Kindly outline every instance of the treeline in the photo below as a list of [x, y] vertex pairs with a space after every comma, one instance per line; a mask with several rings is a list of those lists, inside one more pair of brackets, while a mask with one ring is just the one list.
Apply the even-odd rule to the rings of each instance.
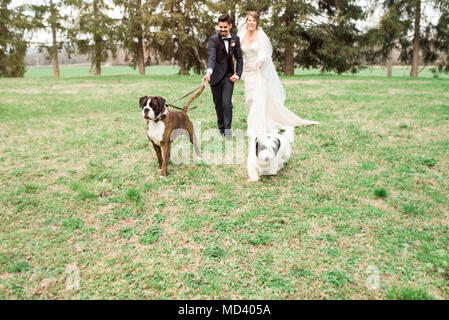
[[[0, 8], [0, 77], [22, 77], [25, 71], [24, 57], [29, 44], [25, 39], [26, 34], [32, 32], [46, 32], [52, 35], [52, 43], [40, 45], [39, 49], [47, 51], [53, 63], [55, 76], [59, 76], [58, 52], [62, 50], [70, 54], [83, 54], [88, 56], [92, 66], [91, 71], [96, 75], [101, 75], [101, 64], [117, 54], [119, 47], [125, 50], [130, 66], [138, 68], [140, 74], [145, 74], [145, 66], [149, 64], [149, 57], [145, 58], [145, 51], [155, 52], [163, 60], [176, 61], [181, 74], [188, 74], [191, 69], [198, 74], [204, 71], [207, 58], [207, 40], [215, 31], [217, 16], [228, 11], [236, 22], [248, 11], [258, 11], [262, 18], [261, 24], [272, 40], [274, 59], [278, 69], [286, 75], [293, 75], [295, 67], [318, 68], [323, 71], [354, 72], [374, 64], [388, 64], [393, 50], [400, 50], [400, 61], [411, 66], [411, 77], [417, 77], [421, 60], [424, 65], [437, 64], [440, 72], [449, 72], [449, 0], [372, 0], [369, 7], [363, 7], [358, 0], [227, 0], [223, 1], [211, 0], [49, 0], [33, 5], [12, 6], [12, 0], [2, 0]], [[381, 13], [378, 26], [363, 30], [358, 26], [380, 9]], [[429, 22], [425, 8], [438, 15], [436, 22]]]

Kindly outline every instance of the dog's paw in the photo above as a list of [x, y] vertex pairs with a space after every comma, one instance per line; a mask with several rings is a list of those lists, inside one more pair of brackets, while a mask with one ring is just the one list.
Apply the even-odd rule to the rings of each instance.
[[248, 181], [249, 182], [255, 182], [259, 181], [259, 177], [251, 177], [253, 178], [249, 178]]
[[160, 175], [159, 178], [162, 179], [167, 179], [167, 177], [163, 175]]

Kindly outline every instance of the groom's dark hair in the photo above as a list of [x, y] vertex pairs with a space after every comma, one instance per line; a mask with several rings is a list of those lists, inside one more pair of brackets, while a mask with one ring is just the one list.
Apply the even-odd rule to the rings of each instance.
[[222, 14], [218, 19], [218, 22], [227, 22], [229, 24], [233, 23], [232, 22], [230, 15], [227, 13]]

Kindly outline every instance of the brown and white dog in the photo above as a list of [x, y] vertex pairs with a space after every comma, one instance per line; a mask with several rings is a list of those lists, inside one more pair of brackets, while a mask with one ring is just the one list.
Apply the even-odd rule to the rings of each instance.
[[139, 99], [139, 104], [142, 110], [142, 114], [146, 121], [146, 130], [148, 138], [152, 143], [157, 155], [161, 177], [166, 177], [167, 173], [167, 167], [170, 155], [171, 142], [180, 134], [187, 133], [198, 157], [201, 157], [200, 151], [198, 147], [192, 123], [187, 114], [189, 104], [204, 90], [204, 85], [200, 91], [187, 102], [182, 111], [168, 111], [165, 99], [159, 96], [144, 96]]

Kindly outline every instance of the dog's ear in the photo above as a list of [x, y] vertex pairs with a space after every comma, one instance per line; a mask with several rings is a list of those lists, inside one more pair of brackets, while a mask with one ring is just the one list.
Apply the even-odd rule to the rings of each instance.
[[160, 97], [156, 97], [159, 105], [161, 109], [165, 106], [166, 102], [166, 100], [164, 98]]
[[148, 96], [143, 96], [145, 97], [141, 97], [139, 100], [139, 105], [141, 108], [142, 109], [146, 102], [148, 98]]
[[259, 147], [259, 141], [257, 136], [255, 140], [256, 153], [256, 157], [258, 157]]
[[273, 140], [275, 144], [274, 149], [275, 154], [277, 154], [278, 150], [279, 151], [281, 144], [281, 143], [280, 139], [276, 138], [273, 139]]

